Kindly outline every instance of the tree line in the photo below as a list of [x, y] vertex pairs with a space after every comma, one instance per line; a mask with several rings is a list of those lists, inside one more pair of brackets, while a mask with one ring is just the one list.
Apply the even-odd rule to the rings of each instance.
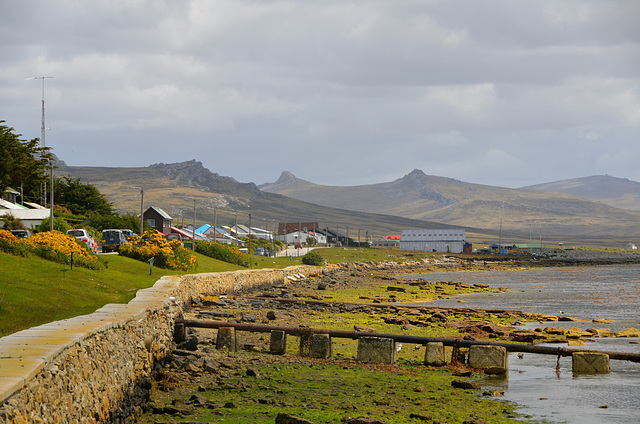
[[[139, 217], [129, 214], [119, 215], [113, 206], [95, 186], [67, 176], [54, 177], [54, 229], [61, 231], [74, 227], [84, 227], [91, 228], [98, 232], [108, 228], [126, 228], [139, 232], [140, 222]], [[19, 190], [22, 201], [38, 202], [41, 197], [42, 186], [50, 180], [48, 173], [54, 158], [50, 147], [41, 147], [39, 138], [26, 140], [4, 121], [0, 119], [0, 197], [5, 195], [9, 189]], [[24, 229], [24, 224], [8, 215], [3, 217], [5, 229]], [[47, 231], [50, 227], [48, 217], [35, 231]]]

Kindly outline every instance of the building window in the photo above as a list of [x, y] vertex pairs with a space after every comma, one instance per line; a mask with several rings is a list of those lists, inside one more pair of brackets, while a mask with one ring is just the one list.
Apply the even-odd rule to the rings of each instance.
[[147, 221], [151, 227], [155, 227], [155, 219], [149, 218], [151, 219], [147, 219]]

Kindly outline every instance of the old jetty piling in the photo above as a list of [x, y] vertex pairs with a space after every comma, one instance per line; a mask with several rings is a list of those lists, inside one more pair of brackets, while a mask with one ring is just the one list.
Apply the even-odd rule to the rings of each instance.
[[216, 329], [222, 327], [233, 327], [238, 331], [270, 333], [272, 331], [281, 331], [288, 335], [299, 336], [308, 335], [310, 331], [314, 334], [326, 334], [331, 337], [340, 338], [358, 339], [364, 337], [374, 337], [391, 339], [396, 342], [410, 343], [424, 345], [431, 343], [441, 343], [445, 346], [461, 348], [468, 348], [472, 346], [490, 346], [503, 347], [509, 352], [516, 352], [552, 355], [563, 357], [571, 356], [575, 353], [582, 353], [586, 352], [607, 355], [610, 360], [622, 360], [640, 363], [640, 353], [634, 353], [599, 351], [561, 347], [531, 345], [483, 341], [475, 341], [456, 338], [447, 338], [416, 336], [398, 334], [372, 333], [344, 330], [319, 329], [303, 327], [293, 327], [258, 324], [202, 320], [192, 320], [178, 319], [175, 324], [183, 324], [180, 328], [191, 327]]

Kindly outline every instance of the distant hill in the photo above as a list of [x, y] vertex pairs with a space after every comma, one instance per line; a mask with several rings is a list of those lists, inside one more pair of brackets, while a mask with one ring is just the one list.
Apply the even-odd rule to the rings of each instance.
[[569, 194], [600, 202], [613, 207], [632, 210], [636, 211], [640, 211], [640, 183], [626, 179], [604, 175], [599, 175], [580, 178], [564, 180], [529, 186], [522, 188], [528, 190], [538, 190], [563, 193]]
[[[248, 224], [250, 213], [253, 226], [272, 229], [280, 222], [318, 222], [320, 226], [335, 230], [353, 237], [360, 231], [363, 241], [366, 233], [373, 240], [388, 234], [398, 234], [404, 228], [440, 228], [449, 226], [442, 223], [427, 222], [411, 218], [331, 208], [260, 190], [254, 183], [240, 183], [232, 178], [218, 175], [203, 167], [202, 163], [193, 160], [187, 162], [168, 164], [161, 163], [138, 168], [83, 167], [65, 166], [63, 162], [58, 163], [57, 175], [68, 175], [94, 185], [111, 201], [119, 212], [138, 215], [140, 210], [140, 191], [131, 187], [142, 187], [144, 191], [144, 210], [153, 205], [161, 208], [173, 218], [175, 222], [193, 222], [195, 198], [196, 225], [214, 222], [214, 211], [218, 225], [234, 224], [236, 217], [239, 223]], [[485, 233], [482, 229], [466, 228], [480, 237], [495, 240], [497, 236], [495, 232]]]
[[527, 233], [533, 240], [560, 241], [573, 240], [577, 243], [608, 243], [612, 241], [622, 244], [640, 239], [637, 227], [640, 215], [636, 210], [628, 210], [612, 207], [600, 202], [564, 193], [526, 189], [513, 189], [467, 183], [453, 179], [427, 175], [416, 169], [398, 180], [370, 185], [350, 186], [323, 186], [299, 179], [285, 171], [275, 183], [260, 185], [263, 191], [281, 194], [304, 201], [330, 207], [405, 217], [415, 219], [440, 222], [452, 225], [478, 227], [502, 232], [507, 240], [513, 235]]

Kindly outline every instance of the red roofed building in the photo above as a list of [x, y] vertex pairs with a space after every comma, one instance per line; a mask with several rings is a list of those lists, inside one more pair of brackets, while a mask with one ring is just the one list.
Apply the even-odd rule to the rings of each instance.
[[401, 236], [399, 235], [386, 235], [385, 237], [375, 241], [372, 244], [372, 246], [385, 247], [399, 247], [400, 245], [400, 240]]

